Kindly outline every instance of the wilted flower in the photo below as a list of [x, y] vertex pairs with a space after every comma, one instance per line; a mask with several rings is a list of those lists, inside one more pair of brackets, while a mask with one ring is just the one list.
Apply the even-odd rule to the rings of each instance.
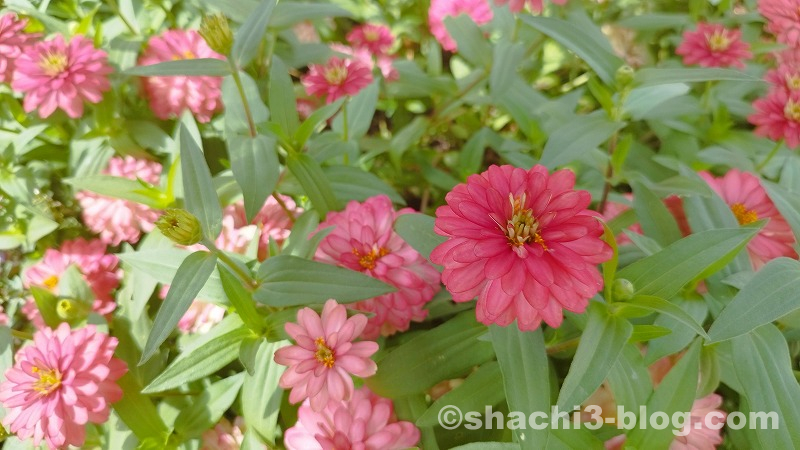
[[676, 54], [683, 56], [683, 64], [688, 65], [698, 64], [703, 67], [732, 67], [745, 68], [744, 61], [752, 57], [748, 43], [741, 40], [741, 31], [729, 29], [720, 24], [698, 23], [696, 31], [686, 31], [683, 35], [683, 40], [676, 50]]
[[494, 16], [488, 0], [431, 0], [430, 8], [428, 12], [428, 22], [431, 34], [436, 38], [444, 49], [450, 51], [456, 51], [457, 44], [450, 35], [446, 28], [443, 20], [447, 17], [456, 17], [462, 14], [468, 15], [476, 24], [481, 25], [490, 22]]
[[19, 19], [13, 12], [0, 16], [0, 82], [4, 83], [8, 83], [12, 81], [15, 64], [15, 61], [22, 55], [23, 49], [27, 46], [32, 44], [34, 40], [38, 38], [39, 34], [25, 33], [23, 30], [27, 24], [28, 19]]
[[300, 79], [308, 94], [325, 98], [328, 104], [341, 97], [354, 96], [373, 81], [372, 73], [369, 65], [358, 58], [348, 59], [350, 58], [331, 57], [325, 65], [314, 64], [309, 67], [309, 72]]
[[800, 91], [789, 92], [783, 89], [773, 89], [767, 96], [756, 100], [753, 104], [755, 112], [748, 117], [748, 121], [756, 126], [754, 131], [756, 135], [767, 137], [775, 141], [784, 140], [788, 148], [796, 148], [800, 143]]

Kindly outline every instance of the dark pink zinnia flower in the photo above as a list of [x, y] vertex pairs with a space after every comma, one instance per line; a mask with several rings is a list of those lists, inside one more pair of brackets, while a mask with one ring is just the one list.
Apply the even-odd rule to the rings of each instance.
[[439, 207], [436, 212], [435, 232], [449, 238], [432, 252], [430, 261], [444, 266], [442, 279], [456, 302], [467, 302], [478, 296], [477, 317], [481, 323], [507, 326], [516, 319], [520, 330], [536, 329], [542, 320], [552, 327], [559, 327], [563, 318], [562, 309], [580, 313], [588, 306], [588, 300], [603, 288], [603, 280], [596, 265], [611, 259], [612, 250], [602, 239], [604, 231], [597, 214], [586, 209], [592, 200], [588, 192], [574, 190], [575, 175], [571, 171], [561, 170], [549, 174], [544, 166], [538, 165], [527, 171], [507, 165], [490, 167], [485, 173], [470, 176], [465, 184], [457, 185], [446, 197], [447, 204]]
[[64, 42], [64, 36], [58, 35], [53, 39], [24, 47], [22, 55], [16, 60], [12, 88], [25, 94], [23, 105], [26, 112], [37, 110], [40, 117], [45, 118], [49, 116], [58, 108], [66, 112], [68, 116], [74, 119], [82, 117], [84, 109], [84, 102], [99, 103], [103, 97], [103, 93], [111, 88], [107, 76], [114, 71], [108, 64], [106, 52], [95, 48], [92, 41], [82, 36], [74, 36], [69, 43]]
[[394, 43], [394, 37], [388, 27], [378, 24], [365, 24], [355, 28], [347, 34], [346, 39], [354, 48], [366, 48], [372, 55], [376, 56], [388, 55]]
[[789, 92], [800, 91], [800, 66], [796, 65], [783, 64], [771, 70], [766, 73], [764, 78], [775, 87], [785, 90]]
[[457, 44], [449, 34], [444, 23], [444, 19], [449, 16], [456, 17], [461, 14], [467, 14], [476, 24], [480, 25], [490, 22], [494, 16], [488, 0], [432, 0], [430, 6], [428, 13], [428, 22], [431, 33], [440, 43], [445, 50], [454, 51], [457, 49]]
[[22, 54], [24, 48], [32, 44], [34, 40], [38, 38], [39, 34], [25, 33], [23, 30], [27, 24], [28, 19], [18, 19], [15, 13], [9, 13], [0, 17], [0, 82], [4, 83], [8, 83], [12, 81], [15, 62]]
[[359, 58], [349, 59], [350, 58], [331, 57], [325, 65], [314, 64], [309, 67], [309, 72], [300, 79], [308, 94], [320, 97], [325, 97], [328, 104], [341, 97], [354, 96], [373, 81], [373, 77], [370, 66], [366, 64]]
[[767, 96], [756, 100], [753, 104], [755, 112], [748, 117], [748, 121], [756, 126], [754, 133], [760, 136], [767, 137], [776, 141], [783, 139], [789, 148], [796, 148], [800, 143], [800, 91], [789, 92], [783, 89], [773, 89]]
[[719, 24], [698, 23], [696, 31], [686, 31], [683, 35], [683, 40], [676, 50], [676, 54], [683, 56], [683, 64], [688, 65], [698, 64], [703, 67], [732, 67], [745, 68], [743, 61], [752, 57], [748, 43], [741, 40], [741, 31], [728, 29]]

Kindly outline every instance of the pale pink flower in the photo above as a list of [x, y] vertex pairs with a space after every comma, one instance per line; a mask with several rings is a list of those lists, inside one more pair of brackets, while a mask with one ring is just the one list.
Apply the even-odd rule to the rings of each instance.
[[[527, 2], [532, 12], [536, 13], [540, 13], [544, 8], [543, 0], [494, 0], [495, 5], [502, 6], [508, 3], [510, 11], [515, 12], [520, 12], [524, 8], [524, 4]], [[558, 5], [564, 5], [569, 0], [551, 0], [552, 3]]]
[[366, 48], [354, 48], [341, 44], [335, 43], [330, 45], [330, 48], [336, 52], [359, 61], [372, 71], [376, 65], [381, 72], [381, 75], [388, 81], [394, 81], [399, 78], [399, 74], [392, 64], [394, 59], [390, 56], [378, 54], [376, 55]]
[[741, 31], [737, 29], [727, 29], [721, 24], [698, 23], [696, 31], [686, 31], [683, 35], [683, 40], [674, 53], [683, 56], [684, 65], [699, 65], [703, 67], [730, 67], [745, 68], [744, 61], [752, 57], [749, 44], [741, 40]]
[[[213, 76], [157, 76], [142, 78], [144, 92], [149, 102], [151, 109], [157, 118], [164, 120], [179, 117], [187, 108], [199, 122], [209, 122], [214, 114], [222, 109], [221, 88], [222, 78]], [[223, 60], [224, 56], [212, 50], [196, 30], [176, 30], [167, 30], [160, 36], [154, 36], [149, 39], [147, 48], [139, 59], [138, 65], [146, 66], [168, 61], [204, 58], [211, 58]]]
[[[115, 246], [123, 242], [136, 243], [140, 239], [142, 232], [148, 232], [152, 230], [159, 213], [148, 206], [132, 201], [108, 197], [89, 191], [80, 191], [75, 196], [81, 205], [83, 221], [91, 231], [100, 235], [100, 239], [105, 243]], [[103, 174], [136, 180], [137, 178], [151, 184], [158, 185], [162, 167], [158, 162], [150, 161], [127, 156], [112, 158]]]
[[63, 322], [56, 330], [46, 328], [35, 333], [32, 345], [21, 348], [15, 355], [16, 364], [5, 372], [5, 380], [0, 386], [0, 402], [7, 412], [2, 422], [7, 429], [23, 440], [33, 438], [33, 442], [37, 447], [43, 439], [51, 450], [69, 445], [78, 446], [84, 445], [87, 423], [102, 424], [108, 420], [110, 404], [122, 399], [123, 391], [115, 382], [127, 372], [126, 363], [112, 356], [118, 343], [117, 339], [98, 332], [93, 324], [79, 330], [70, 330], [70, 326]]
[[40, 42], [24, 47], [23, 52], [15, 62], [15, 69], [11, 86], [15, 90], [25, 93], [23, 107], [26, 112], [37, 110], [40, 117], [45, 118], [49, 116], [58, 108], [66, 112], [68, 116], [74, 119], [82, 117], [84, 109], [84, 102], [99, 103], [103, 97], [103, 93], [111, 88], [108, 77], [113, 70], [107, 61], [107, 52], [95, 48], [92, 41], [82, 36], [74, 36], [67, 44], [62, 35], [57, 35], [54, 39]]
[[297, 323], [285, 323], [285, 331], [297, 344], [277, 349], [274, 358], [275, 362], [288, 367], [279, 380], [280, 387], [291, 390], [289, 397], [290, 403], [296, 403], [309, 398], [311, 407], [316, 411], [322, 411], [329, 401], [349, 400], [353, 396], [354, 384], [350, 374], [364, 378], [373, 375], [377, 369], [377, 365], [370, 358], [378, 349], [378, 344], [371, 341], [351, 342], [360, 336], [368, 319], [361, 313], [348, 318], [346, 308], [330, 298], [325, 304], [321, 316], [311, 309], [306, 307], [297, 312]]
[[325, 97], [327, 103], [331, 103], [341, 97], [354, 96], [373, 81], [371, 66], [358, 58], [342, 58], [333, 56], [324, 65], [318, 64], [312, 64], [309, 68], [309, 72], [300, 79], [308, 94], [319, 97]]
[[13, 12], [0, 16], [0, 82], [4, 83], [8, 83], [12, 81], [15, 65], [15, 61], [22, 55], [23, 51], [27, 46], [32, 45], [35, 40], [40, 37], [38, 34], [26, 33], [23, 31], [28, 21], [27, 19], [19, 19]]
[[468, 15], [478, 26], [490, 22], [493, 17], [493, 13], [488, 0], [431, 0], [430, 7], [428, 13], [428, 21], [430, 32], [439, 42], [443, 49], [450, 51], [457, 51], [457, 44], [449, 34], [444, 23], [444, 19], [451, 16], [456, 17], [462, 14]]
[[392, 401], [378, 396], [365, 387], [354, 391], [350, 401], [335, 400], [331, 402], [320, 411], [315, 411], [306, 400], [300, 407], [296, 424], [285, 432], [284, 443], [288, 450], [321, 450], [344, 449], [379, 450], [399, 450], [414, 447], [420, 439], [420, 431], [412, 422], [398, 421], [394, 413]]
[[794, 91], [790, 92], [783, 89], [772, 89], [766, 96], [758, 99], [753, 104], [755, 112], [748, 117], [748, 121], [756, 126], [754, 133], [760, 136], [767, 137], [775, 141], [784, 140], [788, 148], [797, 148], [800, 144], [800, 91]]
[[[232, 423], [223, 417], [213, 429], [205, 431], [202, 435], [202, 446], [199, 450], [239, 450], [244, 440], [244, 433], [246, 429], [243, 417], [237, 416]], [[259, 447], [263, 449], [268, 448], [261, 444]]]
[[365, 48], [372, 54], [376, 56], [384, 55], [388, 55], [394, 43], [394, 37], [387, 26], [378, 24], [365, 24], [354, 28], [346, 36], [347, 41], [355, 48]]
[[770, 32], [777, 36], [779, 41], [793, 47], [800, 47], [800, 0], [759, 0], [757, 3], [758, 10], [768, 21], [766, 29]]
[[575, 174], [568, 170], [560, 170], [550, 174], [544, 166], [538, 165], [527, 171], [507, 165], [498, 167], [493, 165], [486, 172], [468, 177], [466, 184], [458, 184], [446, 197], [447, 204], [439, 207], [436, 212], [435, 231], [449, 239], [432, 251], [431, 261], [445, 267], [441, 278], [456, 302], [467, 302], [478, 296], [476, 315], [481, 323], [507, 326], [515, 320], [522, 331], [536, 329], [542, 320], [552, 327], [559, 327], [563, 319], [563, 309], [579, 313], [586, 309], [589, 299], [602, 289], [603, 280], [596, 266], [612, 257], [611, 248], [602, 240], [603, 230], [598, 214], [586, 209], [592, 199], [588, 192], [574, 190]]
[[320, 243], [316, 255], [317, 260], [361, 272], [395, 287], [397, 291], [353, 304], [353, 308], [375, 313], [369, 320], [363, 336], [369, 339], [374, 339], [381, 335], [387, 336], [408, 329], [411, 321], [421, 321], [428, 315], [424, 307], [440, 289], [440, 276], [437, 270], [392, 229], [397, 217], [415, 212], [410, 208], [404, 208], [396, 212], [389, 197], [380, 195], [368, 199], [362, 203], [351, 201], [342, 212], [331, 212], [319, 226], [318, 231], [331, 226], [335, 227]]
[[239, 230], [245, 230], [248, 225], [253, 225], [260, 230], [260, 238], [258, 254], [258, 259], [262, 261], [267, 258], [269, 241], [274, 240], [278, 245], [282, 244], [289, 235], [293, 224], [289, 212], [295, 217], [303, 212], [302, 208], [298, 207], [292, 198], [287, 196], [278, 194], [278, 198], [283, 202], [283, 206], [272, 196], [268, 197], [261, 209], [254, 217], [251, 222], [247, 222], [245, 210], [243, 204], [239, 202], [225, 208], [224, 217], [229, 215], [234, 218], [233, 227]]
[[705, 179], [713, 190], [728, 204], [740, 225], [745, 225], [766, 218], [768, 222], [746, 246], [754, 269], [758, 269], [772, 259], [783, 256], [797, 259], [798, 256], [793, 247], [795, 237], [788, 223], [775, 206], [760, 181], [755, 175], [735, 169], [730, 169], [724, 176], [717, 178], [706, 172], [701, 172], [700, 176]]

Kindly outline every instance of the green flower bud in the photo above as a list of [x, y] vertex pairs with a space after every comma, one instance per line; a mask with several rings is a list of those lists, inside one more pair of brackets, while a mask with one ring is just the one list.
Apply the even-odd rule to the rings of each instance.
[[63, 298], [58, 300], [56, 307], [56, 312], [59, 318], [69, 321], [86, 317], [90, 311], [90, 307], [83, 302], [73, 299]]
[[227, 18], [223, 14], [206, 15], [202, 20], [199, 32], [211, 49], [223, 55], [228, 55], [232, 49], [233, 41], [233, 36], [229, 26]]
[[616, 86], [619, 91], [621, 91], [629, 87], [634, 80], [635, 74], [635, 70], [631, 67], [627, 65], [623, 65], [616, 71], [615, 78]]
[[612, 295], [615, 300], [620, 301], [626, 301], [631, 299], [634, 295], [635, 289], [633, 284], [628, 280], [622, 278], [614, 280], [612, 287]]
[[167, 209], [163, 215], [154, 223], [163, 234], [177, 244], [189, 246], [198, 243], [202, 238], [202, 229], [198, 219], [193, 215], [187, 211], [182, 209]]

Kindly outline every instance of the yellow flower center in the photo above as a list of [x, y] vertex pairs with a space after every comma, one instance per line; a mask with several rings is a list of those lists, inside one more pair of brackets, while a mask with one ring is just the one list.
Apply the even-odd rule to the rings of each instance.
[[800, 73], [795, 73], [791, 74], [787, 74], [786, 77], [786, 83], [789, 88], [793, 90], [800, 90]]
[[61, 384], [61, 375], [59, 371], [54, 369], [41, 369], [35, 366], [31, 369], [34, 374], [38, 374], [39, 380], [33, 383], [33, 389], [38, 392], [43, 396], [47, 395], [58, 389]]
[[379, 33], [373, 29], [366, 29], [364, 32], [364, 37], [366, 41], [370, 42], [374, 42], [378, 40], [379, 38]]
[[333, 368], [335, 361], [335, 357], [332, 349], [328, 347], [323, 337], [318, 337], [315, 341], [317, 348], [315, 354], [315, 358], [323, 365], [328, 368]]
[[509, 194], [509, 198], [512, 208], [512, 217], [508, 219], [505, 227], [498, 224], [504, 232], [507, 238], [509, 243], [518, 255], [525, 256], [524, 245], [529, 242], [533, 242], [540, 245], [545, 250], [549, 250], [540, 233], [539, 224], [534, 217], [531, 209], [524, 208], [527, 198], [526, 193], [518, 197], [514, 197], [513, 194]]
[[327, 82], [332, 85], [340, 85], [344, 83], [347, 79], [348, 71], [346, 67], [337, 65], [337, 66], [326, 67], [324, 70], [324, 77]]
[[800, 122], [800, 103], [796, 103], [790, 99], [787, 102], [784, 108], [784, 116], [788, 119], [796, 122]]
[[47, 76], [53, 77], [58, 75], [64, 71], [67, 68], [68, 64], [67, 56], [62, 53], [46, 53], [41, 58], [39, 62], [39, 66]]
[[359, 258], [359, 263], [363, 269], [367, 270], [371, 270], [375, 268], [377, 260], [389, 253], [388, 249], [382, 247], [378, 248], [375, 244], [368, 254], [361, 254], [358, 249], [354, 248], [352, 249], [352, 253]]
[[57, 286], [59, 282], [59, 278], [55, 275], [52, 275], [44, 280], [43, 279], [43, 283], [50, 291], [54, 290]]
[[752, 210], [748, 210], [744, 204], [740, 203], [736, 203], [730, 206], [732, 211], [740, 225], [746, 225], [754, 222], [758, 220], [758, 216], [756, 212]]
[[719, 52], [727, 50], [731, 43], [731, 41], [725, 34], [724, 30], [720, 30], [710, 35], [707, 35], [706, 39], [710, 49], [715, 52]]
[[181, 55], [174, 55], [172, 56], [172, 60], [184, 60], [195, 59], [196, 55], [190, 50], [184, 50]]

